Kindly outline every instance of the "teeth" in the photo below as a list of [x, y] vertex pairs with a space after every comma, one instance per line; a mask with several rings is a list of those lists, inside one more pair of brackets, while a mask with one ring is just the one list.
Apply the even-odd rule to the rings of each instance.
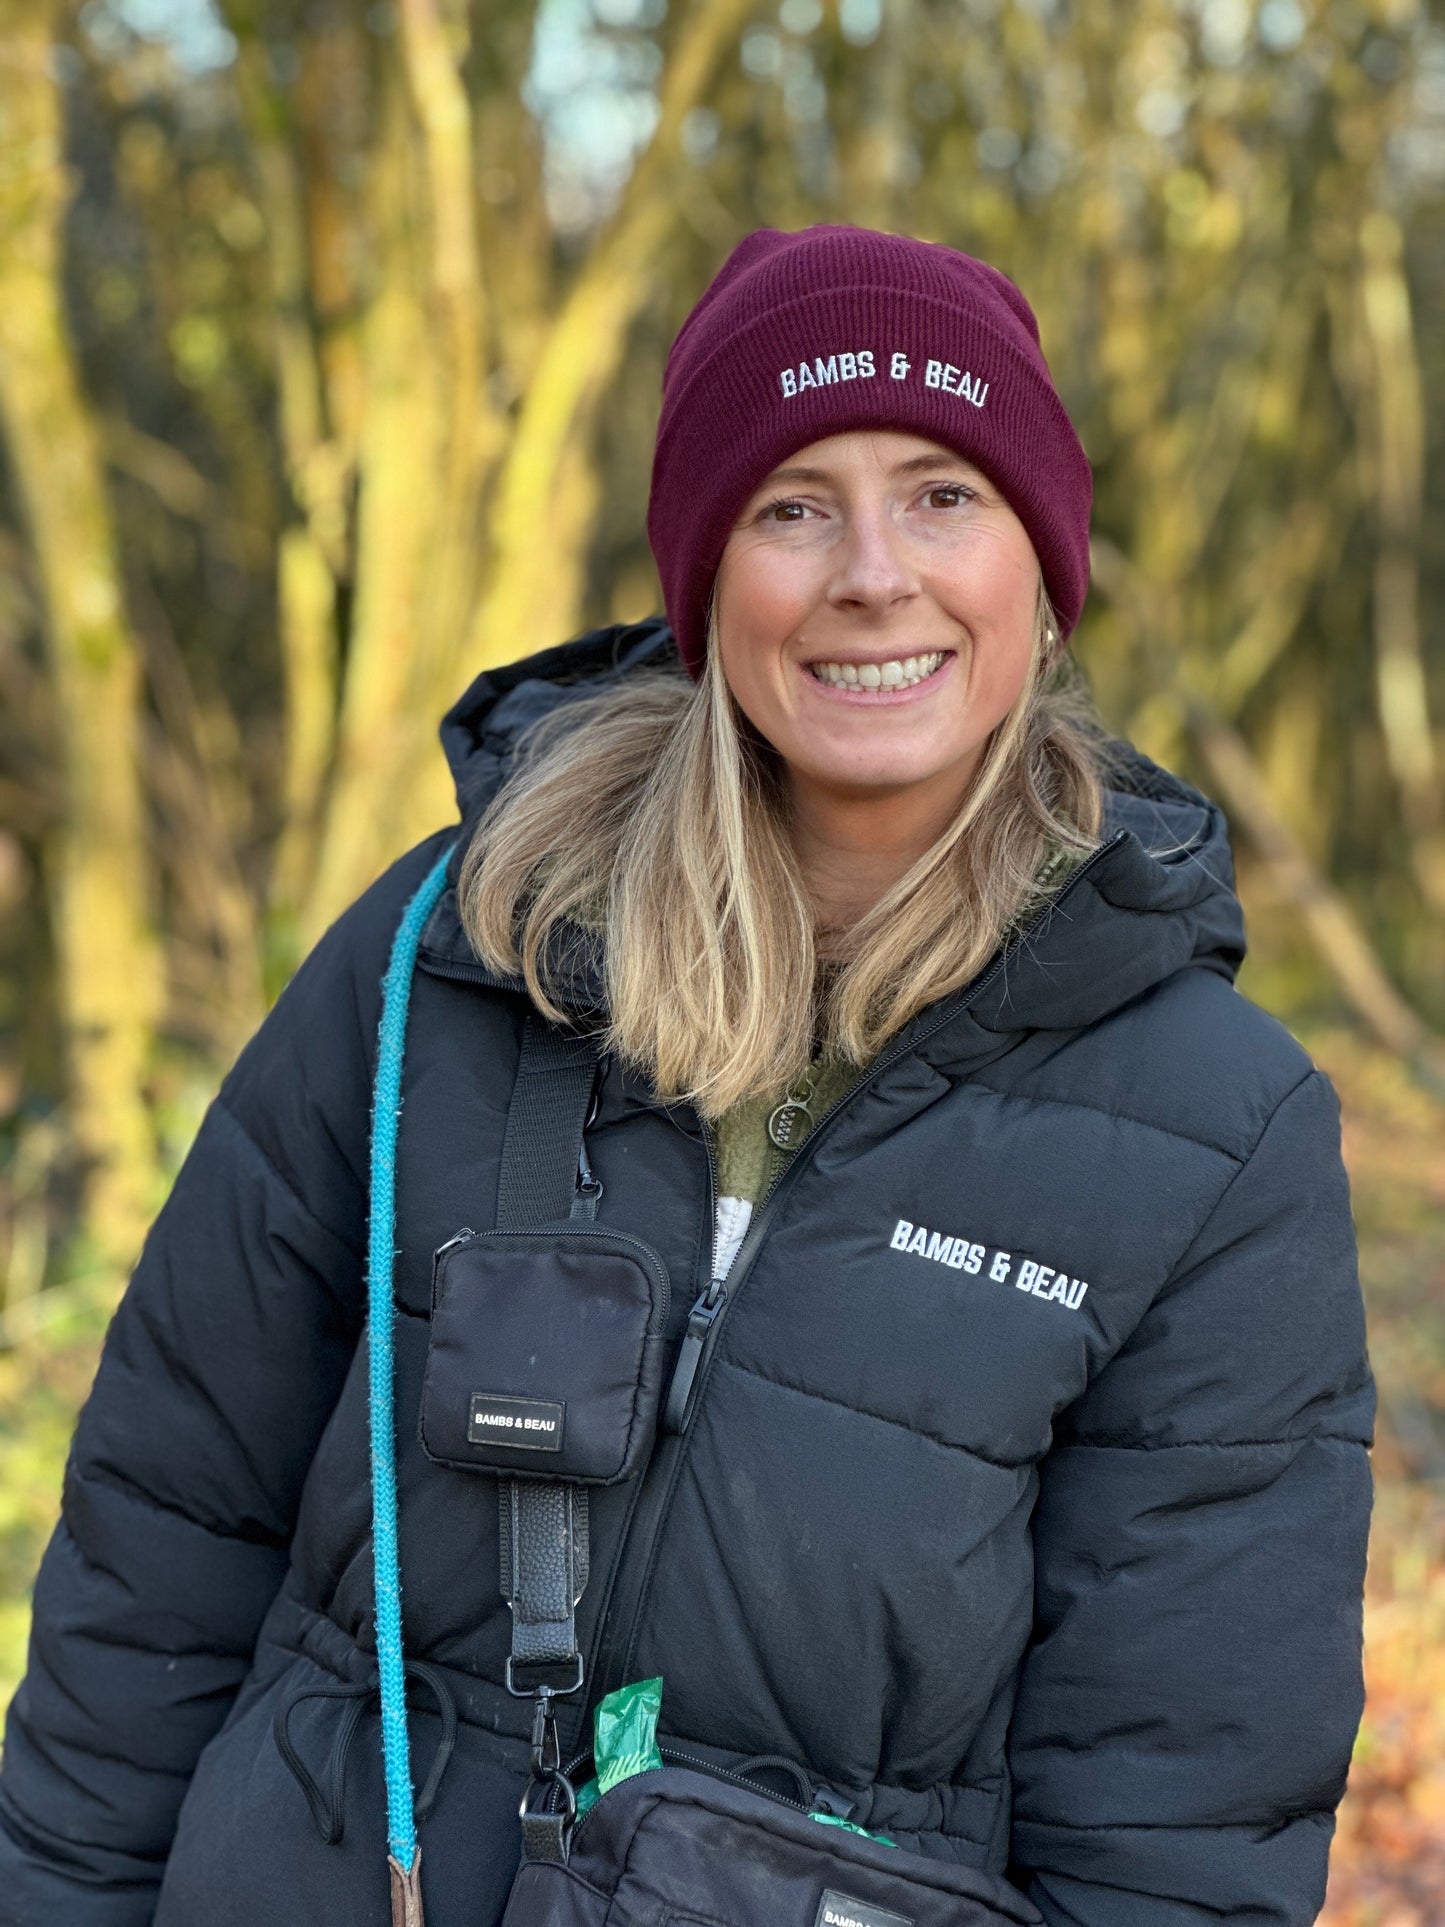
[[819, 680], [837, 687], [858, 687], [870, 689], [911, 687], [933, 673], [943, 661], [945, 653], [941, 651], [899, 659], [891, 659], [880, 664], [842, 665], [835, 662], [820, 662], [810, 665], [811, 673]]

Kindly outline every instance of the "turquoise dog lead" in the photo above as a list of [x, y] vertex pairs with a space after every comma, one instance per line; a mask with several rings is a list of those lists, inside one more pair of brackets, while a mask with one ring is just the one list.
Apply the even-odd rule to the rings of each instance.
[[376, 1636], [380, 1681], [382, 1742], [387, 1808], [389, 1867], [394, 1927], [424, 1927], [406, 1708], [398, 1533], [394, 1380], [393, 1289], [395, 1246], [396, 1155], [405, 1037], [415, 962], [424, 925], [445, 887], [450, 845], [409, 901], [397, 929], [384, 982], [372, 1116], [368, 1260], [368, 1349]]

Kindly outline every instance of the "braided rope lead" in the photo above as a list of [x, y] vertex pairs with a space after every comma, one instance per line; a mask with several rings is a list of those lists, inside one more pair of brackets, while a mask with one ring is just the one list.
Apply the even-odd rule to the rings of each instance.
[[408, 903], [398, 926], [384, 980], [372, 1118], [368, 1263], [368, 1349], [376, 1636], [380, 1677], [381, 1719], [394, 1911], [399, 1881], [413, 1918], [420, 1919], [417, 1848], [405, 1701], [397, 1511], [393, 1318], [396, 1164], [403, 1056], [414, 965], [424, 925], [445, 886], [448, 847]]

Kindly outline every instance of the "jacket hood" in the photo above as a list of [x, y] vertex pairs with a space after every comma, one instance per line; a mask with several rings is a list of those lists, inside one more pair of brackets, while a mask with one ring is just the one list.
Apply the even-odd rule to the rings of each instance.
[[[922, 1011], [906, 1026], [899, 1041], [958, 1012], [975, 1035], [1070, 1029], [1094, 1022], [1183, 969], [1204, 968], [1233, 981], [1247, 948], [1225, 815], [1217, 804], [1122, 738], [1111, 737], [1101, 846], [1076, 872], [1024, 942], [1014, 942], [982, 978]], [[420, 960], [435, 969], [521, 989], [520, 977], [496, 975], [478, 961], [458, 920], [455, 887], [470, 828], [508, 773], [521, 735], [545, 714], [617, 677], [678, 661], [675, 642], [663, 616], [604, 627], [516, 662], [480, 673], [442, 720], [440, 734], [455, 782], [463, 829], [454, 848], [445, 891], [424, 932]], [[594, 1016], [604, 1010], [600, 956], [581, 929], [549, 959], [575, 1013]]]

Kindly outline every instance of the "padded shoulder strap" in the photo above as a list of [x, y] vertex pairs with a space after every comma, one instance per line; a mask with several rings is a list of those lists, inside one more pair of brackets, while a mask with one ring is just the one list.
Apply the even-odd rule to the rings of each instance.
[[[497, 1228], [509, 1231], [595, 1215], [601, 1188], [590, 1173], [583, 1142], [595, 1095], [599, 1058], [594, 1038], [563, 1033], [529, 1009], [525, 1022], [499, 1173]], [[501, 1589], [512, 1613], [512, 1649], [506, 1682], [516, 1692], [536, 1691], [517, 1682], [518, 1668], [569, 1675], [559, 1691], [577, 1691], [582, 1679], [574, 1612], [588, 1579], [588, 1506], [585, 1488], [519, 1476], [499, 1483]]]
[[[576, 1633], [575, 1608], [586, 1587], [589, 1563], [588, 1493], [583, 1486], [517, 1476], [499, 1481], [500, 1586], [512, 1614], [512, 1638], [506, 1678], [511, 1693], [534, 1698], [531, 1781], [521, 1806], [523, 1850], [528, 1859], [566, 1860], [568, 1811], [530, 1808], [531, 1785], [562, 1782], [551, 1701], [581, 1689], [585, 1673]], [[561, 1032], [530, 1009], [525, 1021], [499, 1176], [497, 1226], [504, 1231], [595, 1216], [602, 1189], [588, 1166], [584, 1142], [598, 1085], [599, 1057], [594, 1038]], [[530, 1685], [518, 1680], [519, 1668], [534, 1676]]]
[[577, 1192], [591, 1176], [579, 1160], [600, 1059], [594, 1037], [567, 1033], [546, 1024], [537, 1012], [529, 1010], [524, 1026], [517, 1073], [506, 1127], [499, 1178], [496, 1222], [499, 1229], [514, 1230], [578, 1215], [574, 1209]]

